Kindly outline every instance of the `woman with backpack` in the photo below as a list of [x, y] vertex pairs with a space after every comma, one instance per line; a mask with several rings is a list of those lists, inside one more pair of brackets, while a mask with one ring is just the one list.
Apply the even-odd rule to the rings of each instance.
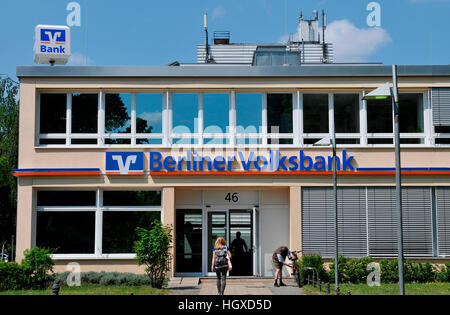
[[227, 247], [225, 239], [223, 237], [219, 237], [216, 241], [213, 251], [212, 264], [211, 268], [212, 272], [216, 272], [217, 280], [217, 287], [219, 295], [223, 295], [225, 290], [226, 283], [226, 279], [227, 271], [231, 269], [231, 262], [230, 264], [231, 254], [229, 248]]

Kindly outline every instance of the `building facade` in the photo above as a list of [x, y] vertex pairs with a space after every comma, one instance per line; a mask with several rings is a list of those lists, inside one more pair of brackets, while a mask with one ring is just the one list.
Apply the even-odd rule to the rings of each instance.
[[[209, 64], [150, 67], [17, 67], [20, 82], [19, 167], [14, 171], [18, 179], [17, 257], [21, 258], [26, 247], [41, 246], [53, 248], [58, 271], [63, 271], [68, 262], [80, 262], [83, 271], [95, 270], [139, 272], [132, 246], [136, 226], [147, 227], [155, 218], [174, 227], [173, 275], [208, 276], [213, 242], [219, 236], [224, 236], [237, 254], [234, 271], [237, 276], [272, 276], [271, 255], [278, 246], [287, 245], [290, 249], [332, 257], [334, 243], [331, 148], [313, 145], [335, 130], [338, 144], [338, 203], [340, 252], [348, 257], [395, 257], [397, 253], [395, 198], [395, 166], [392, 104], [390, 100], [362, 101], [363, 95], [391, 79], [391, 66], [376, 65], [231, 66]], [[450, 66], [399, 66], [401, 151], [403, 191], [404, 245], [406, 257], [438, 261], [450, 255]]]

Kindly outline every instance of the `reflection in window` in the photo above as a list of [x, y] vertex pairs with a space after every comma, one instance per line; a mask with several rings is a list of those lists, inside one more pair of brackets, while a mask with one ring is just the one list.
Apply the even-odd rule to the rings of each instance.
[[236, 93], [236, 119], [237, 133], [258, 133], [262, 124], [262, 94], [258, 93]]
[[367, 113], [368, 133], [393, 133], [393, 120], [392, 101], [390, 97], [388, 99], [370, 100], [367, 101]]
[[172, 100], [173, 104], [173, 133], [197, 133], [198, 108], [198, 94], [180, 93], [175, 93]]
[[136, 133], [162, 133], [162, 116], [163, 98], [162, 94], [136, 94]]
[[160, 211], [154, 211], [150, 212], [142, 211], [103, 211], [103, 233], [102, 252], [107, 254], [120, 253], [134, 253], [133, 244], [137, 240], [136, 229], [138, 227], [150, 229], [151, 225], [154, 220], [160, 220]]
[[175, 247], [176, 251], [176, 272], [202, 272], [202, 209], [198, 210], [176, 210], [176, 245]]
[[268, 133], [293, 133], [293, 105], [292, 94], [267, 94], [267, 111], [268, 129]]
[[108, 133], [131, 133], [131, 94], [109, 93], [105, 95], [105, 131]]
[[67, 100], [67, 94], [51, 94], [42, 93], [40, 96], [40, 133], [66, 133], [66, 122]]
[[97, 133], [97, 128], [98, 124], [97, 120], [98, 114], [98, 94], [72, 94], [72, 133]]
[[229, 94], [212, 94], [204, 93], [204, 111], [203, 115], [204, 119], [204, 133], [227, 133], [227, 128], [229, 125]]
[[303, 97], [304, 129], [304, 133], [329, 133], [329, 125], [328, 102], [328, 94], [304, 94]]
[[93, 254], [95, 250], [95, 211], [71, 212], [49, 212], [37, 211], [36, 246], [52, 249], [56, 254]]
[[424, 130], [423, 103], [423, 94], [417, 94], [410, 93], [406, 94], [399, 94], [399, 105], [400, 133], [422, 133]]
[[106, 206], [161, 206], [161, 191], [103, 191], [103, 205]]
[[336, 133], [359, 133], [359, 94], [334, 94], [334, 107], [335, 123]]

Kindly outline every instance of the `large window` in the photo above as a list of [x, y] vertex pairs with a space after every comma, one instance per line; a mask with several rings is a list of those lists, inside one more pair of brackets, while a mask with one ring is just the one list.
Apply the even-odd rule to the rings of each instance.
[[[176, 147], [199, 146], [215, 147], [232, 146], [310, 146], [329, 134], [331, 126], [335, 126], [337, 144], [349, 146], [368, 145], [392, 146], [394, 142], [392, 99], [361, 101], [362, 92], [347, 92], [305, 91], [296, 89], [291, 91], [235, 90], [222, 91], [206, 90], [191, 91], [183, 90], [126, 92], [101, 91], [45, 92], [39, 93], [38, 146], [68, 146], [125, 147], [172, 146]], [[450, 143], [450, 126], [434, 125], [425, 117], [440, 115], [430, 112], [429, 103], [434, 101], [423, 93], [410, 92], [399, 94], [401, 145], [446, 145]]]
[[[382, 257], [392, 257], [397, 256], [397, 217], [394, 187], [340, 187], [338, 191], [338, 221], [339, 243], [340, 252], [349, 257], [361, 257], [365, 256]], [[402, 187], [403, 213], [404, 255], [411, 257], [425, 257], [438, 256], [433, 244], [433, 238], [436, 233], [436, 229], [433, 225], [433, 189], [429, 187]], [[333, 191], [331, 187], [303, 187], [302, 192], [302, 240], [304, 253], [320, 253], [326, 257], [332, 257], [334, 253], [334, 228]], [[448, 239], [446, 235], [438, 234], [437, 237], [440, 244], [448, 245]], [[438, 199], [439, 205], [445, 204], [445, 198], [439, 190]]]
[[37, 216], [36, 239], [36, 245], [40, 247], [44, 247], [52, 249], [55, 254], [94, 254], [95, 250], [95, 225], [96, 195], [96, 191], [44, 191], [37, 191], [37, 203], [38, 209]]
[[63, 255], [80, 254], [89, 255], [93, 257], [108, 254], [124, 255], [134, 253], [133, 244], [136, 240], [136, 227], [150, 228], [153, 221], [161, 219], [161, 191], [138, 191], [130, 190], [126, 191], [76, 190], [63, 191], [59, 190], [38, 190], [37, 195], [37, 212], [36, 245], [52, 249], [54, 253]]

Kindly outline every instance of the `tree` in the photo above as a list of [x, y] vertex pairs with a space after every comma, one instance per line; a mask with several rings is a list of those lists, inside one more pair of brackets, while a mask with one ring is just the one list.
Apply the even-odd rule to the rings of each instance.
[[17, 198], [17, 183], [15, 178], [12, 174], [13, 169], [17, 167], [18, 155], [18, 140], [19, 104], [17, 100], [18, 92], [18, 84], [8, 77], [0, 79], [0, 245], [6, 243], [8, 247], [11, 241], [11, 237], [15, 234]]
[[139, 265], [146, 265], [145, 271], [150, 278], [152, 286], [156, 288], [162, 288], [168, 272], [170, 268], [170, 250], [172, 247], [172, 228], [169, 226], [163, 226], [160, 220], [155, 220], [151, 225], [151, 229], [149, 230], [137, 227], [136, 232], [138, 236], [138, 240], [134, 244], [138, 262]]

